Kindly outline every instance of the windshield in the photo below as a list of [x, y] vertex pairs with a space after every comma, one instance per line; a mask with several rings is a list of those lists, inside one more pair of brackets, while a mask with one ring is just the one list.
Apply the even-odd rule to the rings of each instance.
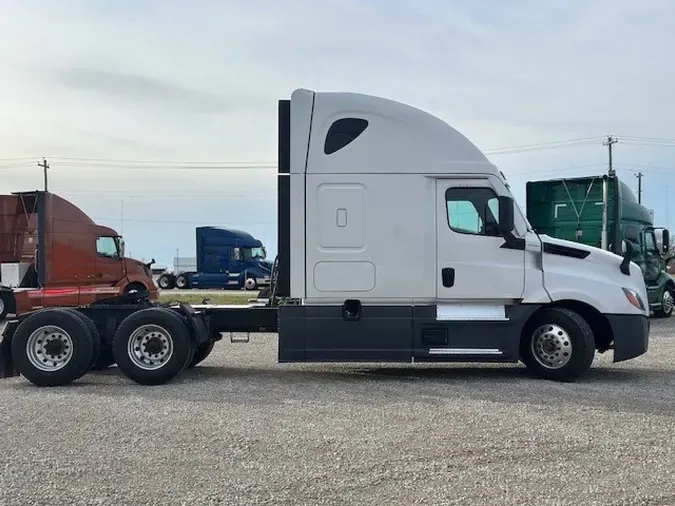
[[242, 248], [243, 256], [243, 260], [247, 260], [259, 259], [264, 260], [266, 257], [265, 247], [257, 247], [255, 248]]

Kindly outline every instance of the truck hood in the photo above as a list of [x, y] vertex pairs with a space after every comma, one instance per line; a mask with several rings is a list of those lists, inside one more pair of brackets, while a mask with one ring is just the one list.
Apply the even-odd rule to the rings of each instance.
[[607, 263], [618, 262], [620, 264], [622, 260], [621, 256], [609, 251], [604, 250], [596, 247], [576, 242], [553, 237], [546, 234], [538, 234], [542, 242], [576, 249], [589, 252], [590, 254], [587, 258], [598, 262]]
[[[633, 310], [625, 307], [621, 287], [636, 291], [647, 305], [648, 297], [642, 271], [634, 261], [629, 265], [630, 275], [624, 275], [621, 271], [622, 256], [596, 247], [556, 238], [543, 234], [539, 234], [543, 247], [543, 270], [546, 289], [554, 300], [588, 297], [587, 302], [602, 312], [614, 312], [623, 305], [625, 310]], [[558, 251], [551, 250], [549, 246], [561, 246], [571, 249]], [[574, 254], [574, 250], [590, 253], [583, 258]], [[610, 300], [618, 296], [618, 300]]]

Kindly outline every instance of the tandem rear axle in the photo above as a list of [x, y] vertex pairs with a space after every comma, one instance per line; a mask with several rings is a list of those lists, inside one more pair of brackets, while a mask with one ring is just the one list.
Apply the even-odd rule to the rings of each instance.
[[277, 308], [258, 303], [241, 306], [192, 306], [180, 303], [172, 306], [158, 305], [145, 301], [137, 303], [108, 303], [75, 308], [44, 308], [7, 321], [0, 344], [0, 377], [22, 375], [37, 386], [59, 386], [71, 383], [90, 371], [104, 369], [116, 363], [123, 374], [139, 384], [156, 385], [168, 382], [185, 370], [203, 361], [211, 352], [215, 343], [225, 332], [277, 332]]

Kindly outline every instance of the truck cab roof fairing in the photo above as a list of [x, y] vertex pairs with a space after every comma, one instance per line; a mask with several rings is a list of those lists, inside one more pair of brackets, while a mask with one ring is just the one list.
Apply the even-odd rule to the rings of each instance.
[[[350, 173], [379, 173], [494, 174], [501, 178], [499, 171], [472, 142], [454, 128], [431, 114], [411, 106], [389, 99], [357, 93], [321, 92], [299, 89], [291, 95], [291, 173], [325, 174]], [[354, 123], [358, 128], [352, 140], [339, 149], [327, 149], [326, 137], [334, 123], [347, 118], [362, 120]], [[310, 138], [308, 149], [307, 134]]]

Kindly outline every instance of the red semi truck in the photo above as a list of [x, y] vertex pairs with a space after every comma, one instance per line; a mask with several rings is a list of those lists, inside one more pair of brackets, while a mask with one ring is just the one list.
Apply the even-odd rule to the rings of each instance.
[[153, 280], [149, 265], [124, 256], [124, 240], [115, 230], [97, 224], [75, 205], [53, 193], [41, 191], [29, 191], [0, 196], [0, 321], [10, 313], [19, 314], [45, 307], [75, 307], [118, 296], [139, 294], [154, 300], [158, 300], [158, 289]]

